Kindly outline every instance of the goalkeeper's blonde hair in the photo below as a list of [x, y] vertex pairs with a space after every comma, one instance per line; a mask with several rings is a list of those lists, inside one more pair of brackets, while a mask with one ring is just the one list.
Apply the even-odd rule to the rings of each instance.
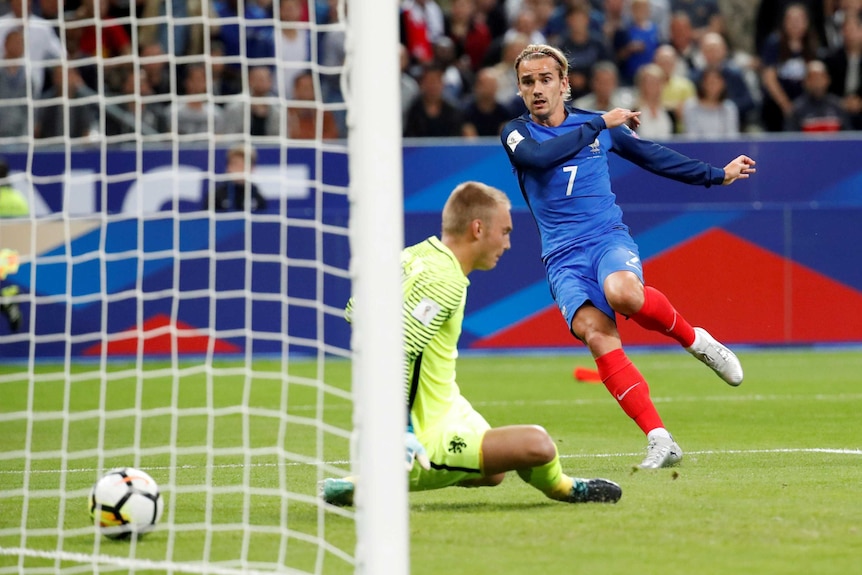
[[480, 182], [470, 181], [459, 184], [452, 192], [443, 208], [442, 217], [442, 233], [449, 235], [462, 235], [469, 227], [471, 222], [477, 219], [486, 222], [491, 218], [498, 205], [502, 204], [508, 208], [512, 207], [511, 203], [505, 193], [498, 189]]

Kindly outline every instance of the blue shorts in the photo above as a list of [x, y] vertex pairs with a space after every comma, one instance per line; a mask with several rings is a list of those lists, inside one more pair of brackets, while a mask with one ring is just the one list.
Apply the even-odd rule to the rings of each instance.
[[615, 313], [606, 299], [603, 288], [604, 281], [610, 274], [619, 271], [630, 271], [636, 274], [643, 284], [643, 271], [638, 248], [627, 229], [616, 229], [597, 238], [554, 254], [548, 258], [545, 264], [550, 290], [570, 330], [573, 316], [585, 303], [590, 302], [615, 322]]

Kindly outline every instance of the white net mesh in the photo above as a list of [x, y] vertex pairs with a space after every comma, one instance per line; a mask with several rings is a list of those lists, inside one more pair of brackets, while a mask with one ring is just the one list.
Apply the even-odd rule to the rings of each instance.
[[[6, 182], [28, 201], [29, 214], [0, 222], [0, 247], [19, 252], [20, 269], [2, 280], [0, 346], [0, 573], [170, 572], [175, 573], [353, 573], [355, 538], [352, 513], [320, 504], [315, 486], [322, 477], [347, 474], [351, 420], [349, 332], [341, 313], [350, 291], [345, 108], [341, 95], [346, 30], [343, 1], [203, 2], [196, 0], [132, 3], [85, 0], [73, 4], [14, 0], [0, 22], [0, 151], [10, 170]], [[88, 514], [90, 486], [108, 469], [128, 466], [144, 469], [159, 483], [166, 510], [156, 530], [143, 538], [119, 543], [100, 536]], [[6, 312], [21, 311], [17, 326]]]

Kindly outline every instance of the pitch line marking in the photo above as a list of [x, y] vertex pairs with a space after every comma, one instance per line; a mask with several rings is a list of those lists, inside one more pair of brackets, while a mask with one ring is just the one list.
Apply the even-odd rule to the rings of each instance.
[[[729, 450], [710, 450], [686, 451], [686, 455], [738, 455], [761, 454], [812, 453], [862, 456], [862, 449], [840, 448], [769, 448], [767, 449]], [[213, 466], [197, 465], [179, 465], [173, 468], [179, 470], [197, 470], [209, 467], [213, 469], [227, 469], [251, 467], [256, 468], [267, 468], [328, 465], [333, 466], [350, 464], [349, 460], [335, 460], [319, 462], [306, 462], [288, 461], [280, 463], [250, 463], [218, 464]], [[642, 452], [618, 452], [616, 453], [589, 453], [559, 454], [560, 459], [575, 458], [600, 458], [633, 457], [642, 455]], [[91, 473], [107, 471], [93, 468], [77, 468], [64, 470], [55, 469], [37, 470], [29, 470], [29, 474]], [[147, 466], [148, 471], [169, 471], [172, 466]], [[0, 470], [0, 475], [23, 474], [23, 470]]]
[[[13, 556], [34, 558], [39, 559], [58, 560], [87, 564], [100, 564], [131, 568], [136, 570], [150, 569], [168, 572], [209, 575], [272, 575], [276, 571], [262, 571], [243, 569], [236, 569], [207, 564], [184, 563], [169, 561], [158, 561], [146, 559], [132, 559], [101, 554], [97, 555], [91, 554], [61, 551], [46, 551], [27, 548], [8, 548], [0, 546], [0, 556]], [[276, 572], [288, 575], [307, 575], [302, 572], [282, 567]]]
[[[728, 455], [771, 454], [806, 453], [814, 453], [848, 455], [857, 455], [862, 456], [862, 449], [824, 448], [773, 448], [769, 449], [729, 450], [710, 450], [686, 451], [685, 455]], [[559, 454], [560, 459], [571, 458], [603, 458], [626, 457], [642, 456], [643, 452], [621, 453], [579, 454]]]

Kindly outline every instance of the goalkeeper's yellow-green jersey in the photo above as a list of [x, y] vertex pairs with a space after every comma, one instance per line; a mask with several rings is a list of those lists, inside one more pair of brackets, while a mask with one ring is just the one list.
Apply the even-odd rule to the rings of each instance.
[[[434, 427], [447, 413], [460, 394], [456, 379], [457, 344], [461, 333], [467, 289], [470, 283], [454, 253], [437, 238], [433, 236], [420, 243], [406, 248], [401, 253], [403, 298], [402, 319], [404, 334], [405, 376], [405, 393], [413, 427], [417, 434]], [[346, 311], [349, 318], [354, 303], [351, 298]]]

